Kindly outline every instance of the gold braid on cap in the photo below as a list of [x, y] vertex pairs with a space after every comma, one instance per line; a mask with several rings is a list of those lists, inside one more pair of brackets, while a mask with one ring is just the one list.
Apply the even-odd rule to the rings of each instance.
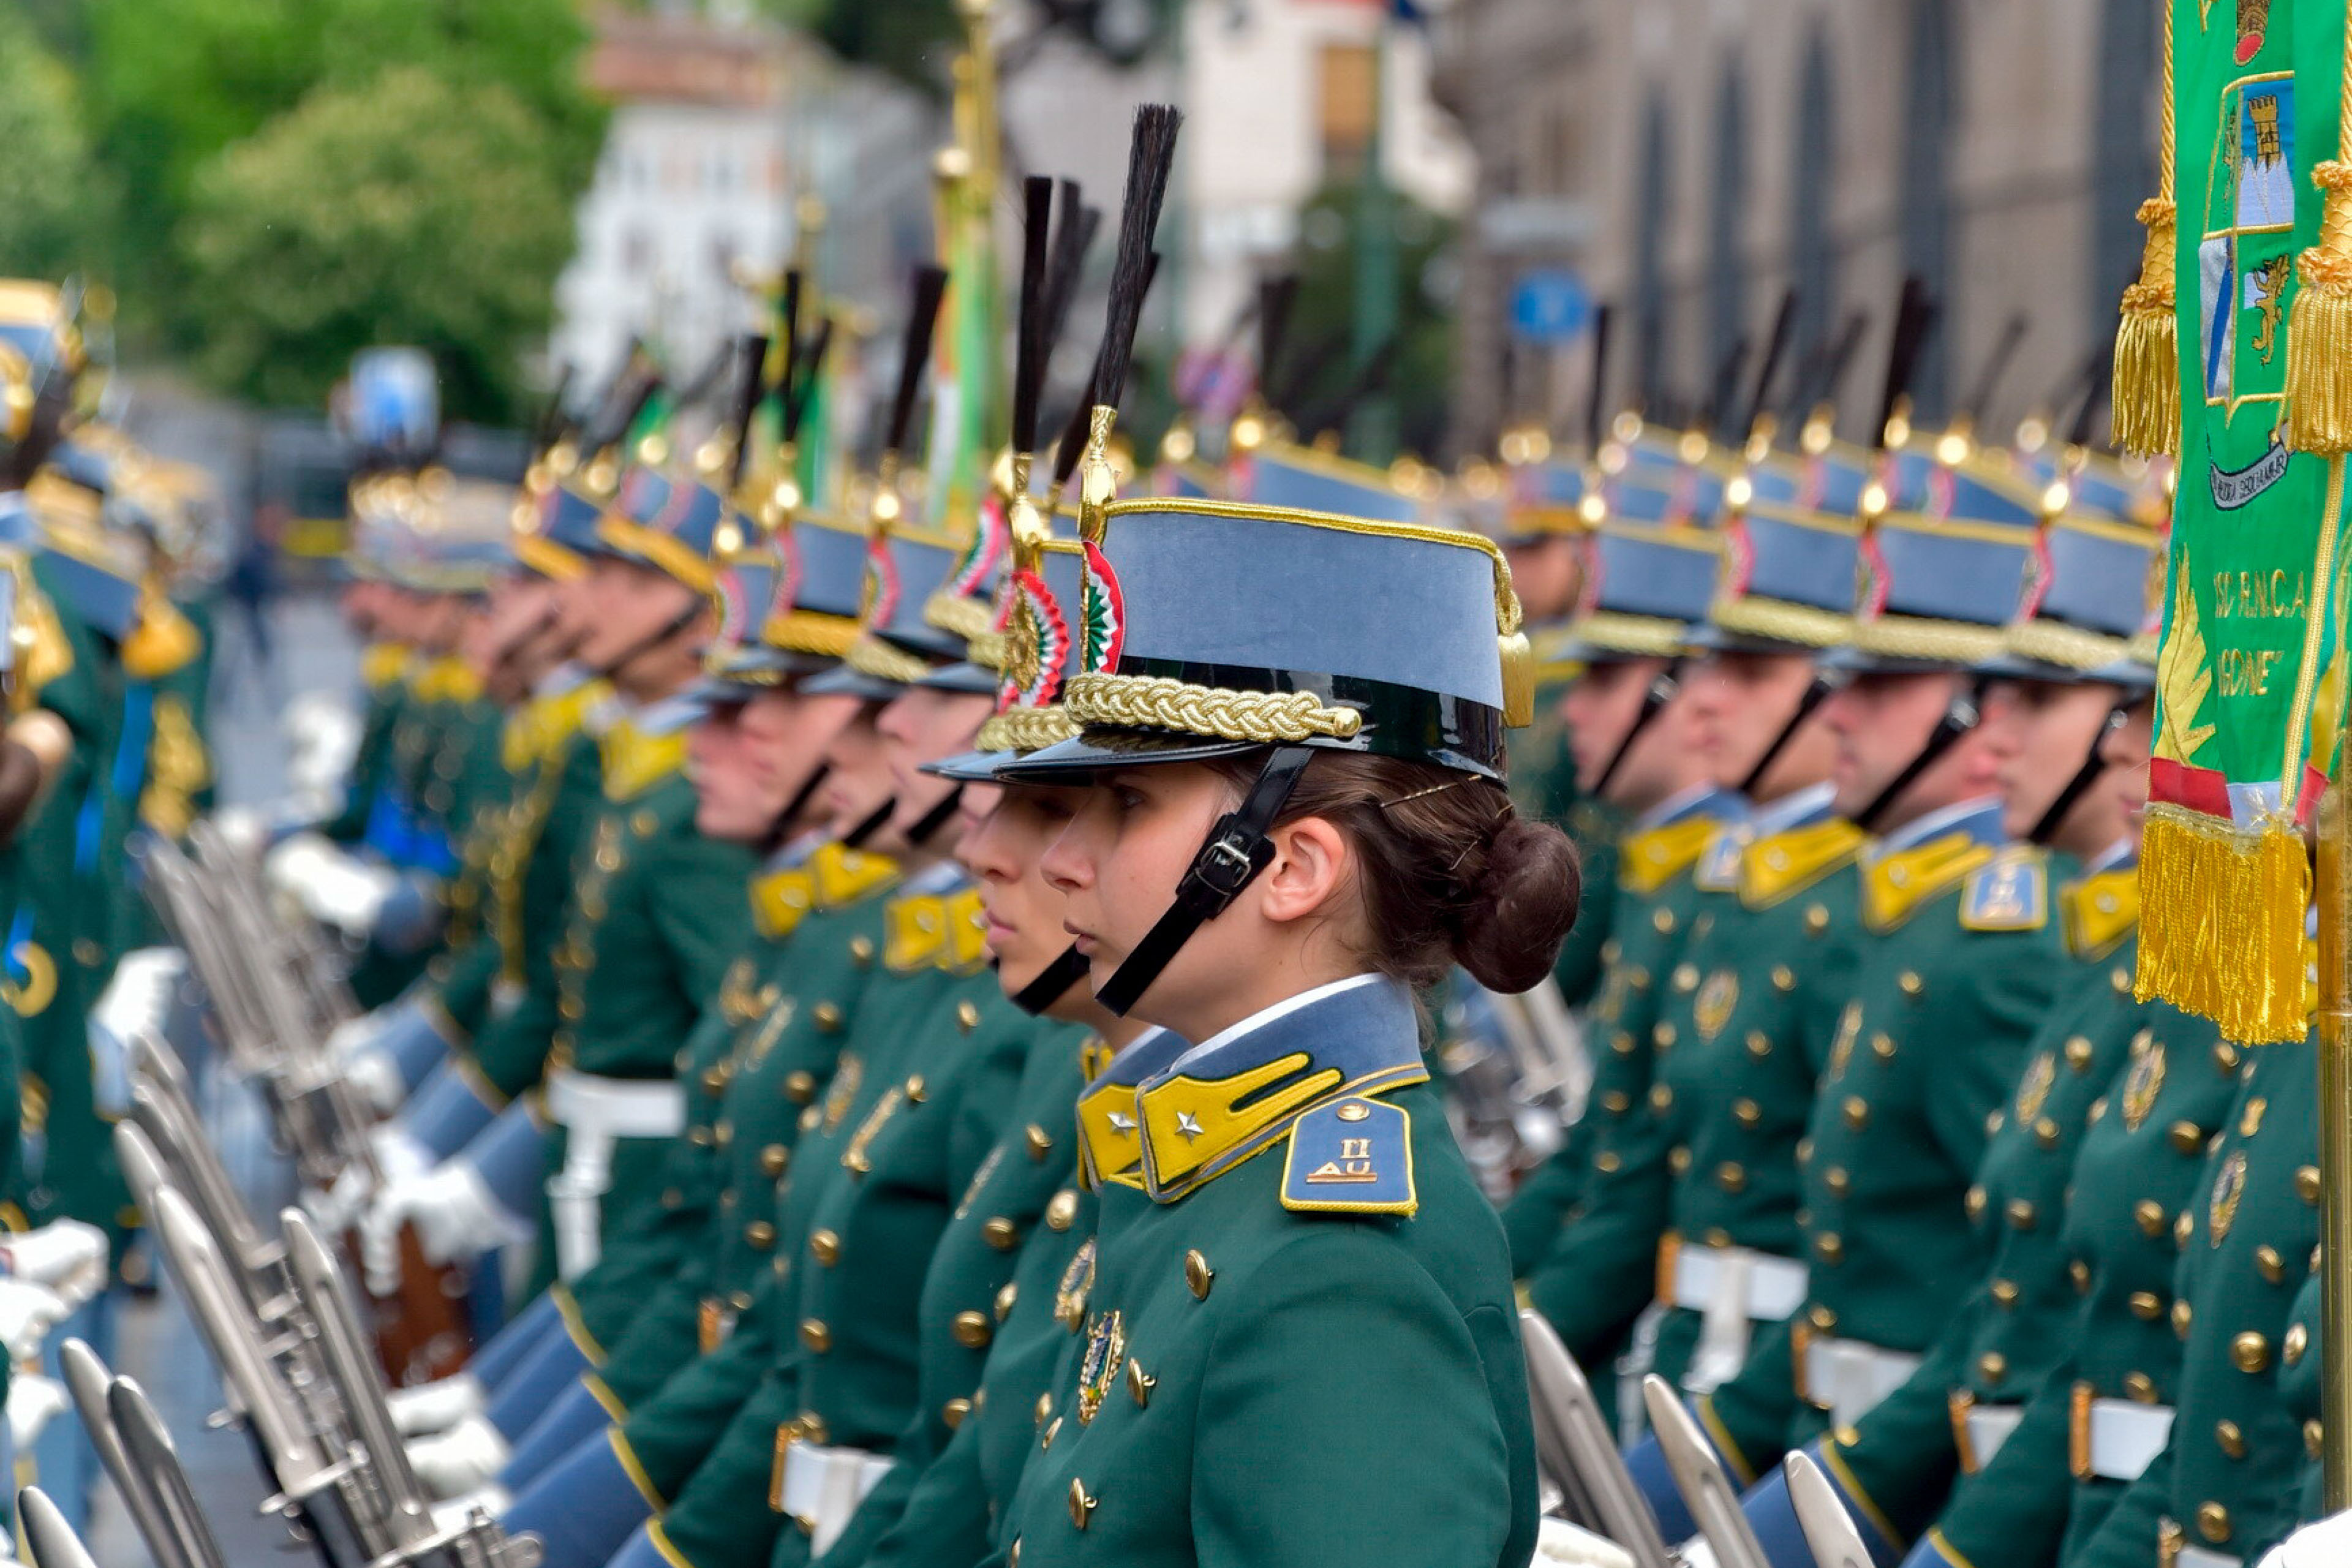
[[2096, 633], [2056, 621], [2035, 619], [2011, 626], [2004, 637], [2009, 650], [2015, 655], [2069, 668], [2089, 670], [2127, 657], [2129, 645], [2126, 638]]
[[1031, 752], [1077, 736], [1079, 725], [1064, 708], [1055, 705], [1039, 709], [1014, 708], [992, 716], [982, 725], [975, 742], [975, 750], [987, 752]]
[[875, 678], [901, 684], [911, 684], [929, 675], [932, 668], [927, 660], [898, 648], [877, 637], [866, 636], [858, 638], [848, 649], [844, 660], [854, 669]]
[[971, 641], [989, 632], [993, 621], [993, 606], [988, 603], [945, 592], [938, 592], [927, 598], [923, 611], [923, 619], [928, 625]]
[[1360, 731], [1361, 714], [1353, 709], [1326, 707], [1311, 693], [1244, 692], [1193, 685], [1172, 679], [1098, 673], [1076, 676], [1066, 684], [1066, 701], [1069, 715], [1080, 724], [1155, 728], [1258, 743], [1295, 742], [1317, 736], [1349, 740]]
[[1861, 622], [1854, 630], [1852, 645], [1864, 653], [1943, 663], [1974, 664], [2002, 651], [2002, 629], [1971, 623], [1928, 617], [1892, 615]]

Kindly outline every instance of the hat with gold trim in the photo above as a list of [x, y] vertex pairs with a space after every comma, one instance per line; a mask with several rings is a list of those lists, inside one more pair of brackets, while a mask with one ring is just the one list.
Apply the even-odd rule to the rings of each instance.
[[1979, 674], [2054, 682], [2095, 681], [2145, 689], [2154, 683], [2153, 643], [2134, 647], [2148, 622], [2151, 604], [2160, 605], [2168, 520], [2159, 490], [2111, 459], [2077, 449], [2035, 469], [2050, 473], [2043, 501], [2051, 515], [2034, 546], [2022, 606], [2004, 632], [2001, 651], [1978, 665]]
[[1802, 428], [1793, 449], [1759, 442], [1751, 447], [1748, 467], [1726, 487], [1721, 567], [1704, 622], [1692, 629], [1691, 646], [1711, 651], [1786, 652], [1826, 648], [1850, 637], [1861, 529], [1856, 515], [1870, 470], [1870, 455], [1833, 438], [1827, 417], [1817, 417]]
[[1417, 463], [1402, 462], [1396, 468], [1383, 468], [1276, 437], [1235, 453], [1228, 494], [1262, 509], [1326, 512], [1392, 522], [1419, 521], [1435, 487], [1436, 476]]
[[1602, 521], [1589, 540], [1582, 599], [1568, 624], [1547, 637], [1538, 656], [1546, 665], [1678, 656], [1688, 648], [1694, 625], [1704, 619], [1714, 594], [1723, 541], [1718, 528], [1727, 480], [1725, 461], [1706, 438], [1645, 426], [1628, 416], [1601, 455]]

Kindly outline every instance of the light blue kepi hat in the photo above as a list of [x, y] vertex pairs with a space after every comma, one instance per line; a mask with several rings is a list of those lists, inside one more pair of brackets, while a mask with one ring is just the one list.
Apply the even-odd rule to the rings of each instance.
[[1074, 670], [1063, 686], [1062, 703], [1078, 735], [1001, 767], [1004, 779], [1058, 783], [1113, 767], [1215, 759], [1278, 747], [1356, 752], [1416, 761], [1498, 780], [1504, 773], [1504, 729], [1529, 720], [1533, 671], [1507, 567], [1496, 546], [1469, 532], [1245, 503], [1158, 498], [1115, 502], [1103, 512], [1099, 538], [1087, 542]]

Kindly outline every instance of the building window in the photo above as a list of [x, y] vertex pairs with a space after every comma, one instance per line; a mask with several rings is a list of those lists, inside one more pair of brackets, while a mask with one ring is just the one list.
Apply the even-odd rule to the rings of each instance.
[[1646, 408], [1665, 390], [1661, 377], [1665, 352], [1665, 289], [1663, 273], [1671, 168], [1671, 128], [1667, 100], [1662, 89], [1651, 88], [1644, 105], [1633, 213], [1631, 291], [1633, 323], [1633, 358], [1636, 405]]
[[1913, 0], [1907, 101], [1908, 120], [1905, 132], [1898, 192], [1899, 251], [1906, 272], [1920, 277], [1937, 312], [1914, 376], [1913, 395], [1919, 417], [1938, 424], [1948, 412], [1949, 345], [1958, 325], [1952, 287], [1952, 212], [1948, 184], [1948, 151], [1958, 119], [1955, 63], [1956, 40], [1949, 0]]
[[2160, 47], [2158, 0], [2102, 0], [2099, 41], [2094, 67], [2092, 243], [2087, 280], [2090, 340], [2096, 343], [2114, 329], [2118, 299], [2125, 286], [2137, 281], [2145, 234], [2136, 218], [2138, 204], [2157, 194], [2159, 183], [2157, 153], [2157, 93]]
[[1790, 264], [1797, 299], [1790, 337], [1791, 361], [1801, 371], [1814, 371], [1813, 384], [1793, 387], [1794, 395], [1808, 403], [1832, 391], [1817, 378], [1827, 372], [1837, 313], [1837, 256], [1830, 227], [1829, 195], [1835, 184], [1834, 100], [1830, 37], [1818, 21], [1810, 29], [1800, 67], [1790, 220]]
[[1318, 66], [1318, 127], [1325, 176], [1331, 179], [1357, 173], [1372, 141], [1378, 110], [1378, 60], [1374, 45], [1351, 43], [1326, 43], [1320, 49]]
[[621, 265], [624, 272], [632, 277], [644, 276], [651, 271], [655, 264], [655, 247], [651, 235], [643, 228], [632, 227], [623, 233], [621, 247]]
[[[1748, 187], [1748, 132], [1743, 74], [1736, 59], [1726, 63], [1719, 83], [1715, 120], [1714, 183], [1709, 196], [1706, 288], [1709, 331], [1708, 368], [1718, 383], [1746, 337], [1745, 310], [1746, 271], [1742, 251], [1741, 216]], [[1715, 384], [1703, 390], [1708, 397], [1721, 397], [1725, 387]]]

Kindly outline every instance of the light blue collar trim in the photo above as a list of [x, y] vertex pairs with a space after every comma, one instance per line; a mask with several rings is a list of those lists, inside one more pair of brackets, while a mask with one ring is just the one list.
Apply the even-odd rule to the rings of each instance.
[[2002, 805], [1998, 795], [1985, 795], [1944, 807], [1909, 822], [1885, 835], [1871, 848], [1872, 858], [1906, 849], [1953, 832], [1962, 832], [1979, 842], [1998, 846], [2007, 841], [2001, 828]]

